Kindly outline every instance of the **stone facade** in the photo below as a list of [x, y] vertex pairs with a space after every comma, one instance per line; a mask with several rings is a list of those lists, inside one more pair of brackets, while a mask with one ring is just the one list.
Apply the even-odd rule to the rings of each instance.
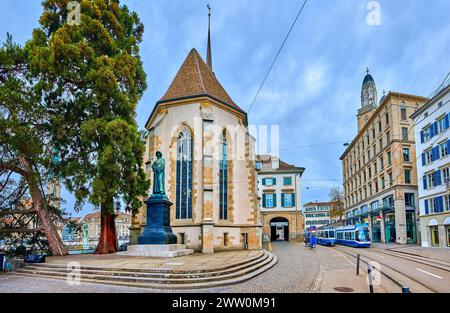
[[[262, 249], [260, 216], [257, 204], [256, 175], [254, 160], [254, 139], [247, 131], [247, 115], [231, 99], [196, 51], [192, 49], [163, 98], [158, 102], [146, 125], [148, 131], [146, 152], [144, 158], [147, 164], [153, 161], [156, 151], [161, 151], [166, 161], [166, 194], [172, 202], [170, 222], [173, 232], [178, 236], [178, 243], [184, 243], [188, 248], [207, 253], [223, 250], [244, 249]], [[181, 134], [186, 134], [191, 146], [187, 144], [192, 157], [192, 172], [187, 172], [193, 188], [186, 190], [189, 194], [187, 202], [192, 201], [192, 216], [181, 218], [176, 216], [176, 208], [184, 209], [184, 198], [177, 199], [177, 190], [181, 190], [183, 183], [179, 181], [182, 174], [176, 170], [180, 159], [179, 143]], [[133, 217], [131, 243], [134, 244], [142, 230], [146, 219], [146, 208], [144, 207]], [[227, 160], [226, 166], [221, 167], [223, 160], [221, 146], [225, 140]], [[227, 186], [221, 185], [220, 173], [226, 168]], [[220, 215], [220, 209], [226, 211], [226, 218]], [[147, 173], [152, 180], [151, 170], [147, 168]], [[224, 195], [226, 190], [226, 200], [219, 196]], [[219, 207], [225, 202], [226, 209]]]
[[425, 103], [429, 99], [422, 97], [394, 92], [389, 92], [381, 101], [378, 107], [372, 111], [354, 139], [341, 158], [343, 167], [344, 191], [347, 224], [368, 223], [373, 241], [405, 243], [418, 243], [418, 234], [416, 220], [418, 213], [418, 207], [415, 200], [418, 199], [415, 142], [412, 130], [414, 123], [410, 117], [416, 109]]

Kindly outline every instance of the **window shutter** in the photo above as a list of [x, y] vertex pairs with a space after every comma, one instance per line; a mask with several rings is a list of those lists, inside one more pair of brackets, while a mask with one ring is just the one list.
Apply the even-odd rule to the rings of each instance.
[[424, 200], [425, 206], [425, 214], [428, 215], [429, 213], [429, 209], [428, 200]]
[[284, 202], [285, 198], [285, 194], [283, 192], [281, 195], [281, 205], [284, 209], [285, 205], [285, 200]]
[[[266, 186], [266, 178], [263, 178], [262, 181], [262, 185], [265, 186]], [[264, 194], [264, 196], [265, 196], [265, 195]]]
[[442, 184], [441, 179], [441, 174], [440, 170], [438, 170], [434, 173], [435, 177], [435, 182], [436, 186], [438, 186]]
[[444, 128], [446, 129], [450, 127], [450, 123], [449, 116], [448, 113], [446, 116], [445, 114], [444, 121]]
[[435, 137], [438, 133], [438, 122], [435, 122], [433, 125], [434, 131], [434, 135]]
[[273, 194], [273, 205], [274, 203], [273, 207], [277, 207], [276, 194]]
[[427, 182], [426, 175], [424, 175], [423, 178], [423, 187], [425, 191], [427, 188]]
[[450, 141], [449, 139], [446, 143], [447, 148], [449, 155], [450, 153]]
[[295, 207], [296, 206], [295, 197], [295, 193], [292, 193], [291, 196], [292, 201], [291, 201], [293, 206]]
[[277, 179], [275, 178], [273, 178], [273, 185], [277, 185]]
[[444, 197], [440, 196], [436, 198], [438, 203], [437, 210], [437, 212], [442, 213], [443, 211], [443, 198]]
[[[265, 208], [267, 207], [266, 200], [266, 194], [263, 194], [262, 197], [262, 201], [264, 209]], [[264, 182], [264, 179], [263, 180]]]
[[435, 161], [439, 159], [439, 146], [435, 147], [432, 150], [432, 160]]
[[420, 132], [421, 140], [422, 145], [424, 142], [424, 132], [423, 130]]
[[422, 153], [422, 166], [425, 166], [426, 162], [426, 158], [425, 153]]

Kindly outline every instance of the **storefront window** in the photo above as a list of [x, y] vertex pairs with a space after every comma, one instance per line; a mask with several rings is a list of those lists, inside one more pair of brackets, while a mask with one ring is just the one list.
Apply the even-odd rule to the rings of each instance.
[[396, 242], [396, 235], [395, 216], [395, 212], [385, 213], [385, 238], [387, 243], [394, 242]]
[[439, 246], [439, 230], [437, 226], [435, 226], [430, 228], [431, 232], [431, 240], [432, 246]]
[[372, 219], [372, 242], [381, 242], [381, 216], [373, 216]]

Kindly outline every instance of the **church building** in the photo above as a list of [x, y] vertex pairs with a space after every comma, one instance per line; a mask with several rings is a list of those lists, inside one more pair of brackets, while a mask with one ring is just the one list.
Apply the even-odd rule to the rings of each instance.
[[[213, 73], [210, 34], [210, 27], [208, 33], [207, 62], [205, 63], [197, 51], [192, 48], [167, 91], [156, 104], [145, 126], [148, 131], [144, 160], [148, 177], [152, 177], [151, 164], [155, 159], [155, 153], [160, 150], [165, 160], [165, 178], [166, 194], [173, 203], [170, 210], [170, 224], [180, 244], [185, 244], [187, 248], [207, 253], [223, 250], [254, 249], [262, 249], [262, 228], [258, 206], [257, 179], [254, 150], [255, 140], [249, 133], [247, 127], [247, 114], [234, 102]], [[144, 227], [146, 219], [146, 210], [145, 205], [132, 219], [130, 244], [135, 244]]]

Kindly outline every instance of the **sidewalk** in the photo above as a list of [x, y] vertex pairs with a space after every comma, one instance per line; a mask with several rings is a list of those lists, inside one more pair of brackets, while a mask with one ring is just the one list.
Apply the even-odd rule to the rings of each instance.
[[[367, 277], [366, 267], [361, 265], [359, 276], [356, 275], [356, 261], [353, 259], [342, 253], [329, 248], [319, 247], [320, 254], [321, 272], [316, 283], [320, 287], [317, 291], [321, 293], [369, 293], [369, 287]], [[374, 292], [377, 293], [396, 292], [396, 289], [388, 284], [387, 285], [382, 287], [374, 286]]]
[[417, 255], [446, 262], [450, 262], [450, 248], [444, 248], [424, 247], [416, 245], [405, 245], [391, 244], [373, 243], [371, 247], [382, 249], [395, 251], [400, 252]]

